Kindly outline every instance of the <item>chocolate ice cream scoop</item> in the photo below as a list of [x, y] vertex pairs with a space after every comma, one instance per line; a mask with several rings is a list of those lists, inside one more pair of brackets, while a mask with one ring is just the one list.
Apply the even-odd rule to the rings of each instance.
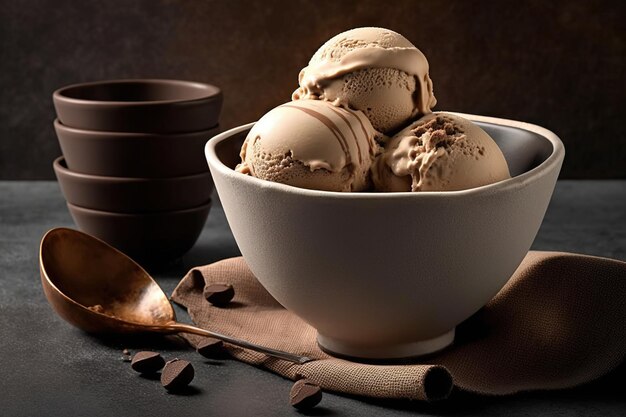
[[237, 171], [259, 178], [305, 188], [330, 191], [363, 191], [371, 185], [369, 171], [372, 163], [380, 148], [375, 139], [378, 134], [362, 112], [337, 107], [328, 102], [315, 100], [300, 100], [281, 105], [270, 111], [257, 122], [249, 133], [241, 149], [242, 163], [237, 166]]
[[507, 163], [500, 149], [490, 136], [477, 125], [466, 119], [449, 113], [437, 112], [425, 116], [414, 122], [390, 139], [385, 148], [385, 153], [378, 157], [372, 169], [372, 177], [377, 191], [451, 191], [467, 189], [493, 183], [510, 178]]
[[417, 115], [430, 113], [436, 102], [430, 77], [428, 61], [422, 52], [403, 36], [388, 29], [372, 27], [365, 27], [350, 30], [339, 34], [327, 41], [312, 57], [307, 67], [303, 68], [299, 75], [299, 87], [292, 95], [292, 100], [309, 99], [327, 100], [341, 106], [363, 111], [369, 119], [375, 129], [386, 134], [396, 131]]

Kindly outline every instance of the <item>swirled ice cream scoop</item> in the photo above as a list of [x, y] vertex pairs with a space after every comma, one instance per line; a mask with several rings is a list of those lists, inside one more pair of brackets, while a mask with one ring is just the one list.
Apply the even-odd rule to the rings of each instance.
[[275, 108], [263, 116], [253, 127], [247, 136], [240, 152], [242, 163], [237, 166], [237, 171], [259, 178], [305, 188], [332, 191], [362, 191], [370, 186], [370, 167], [379, 151], [379, 147], [375, 139], [377, 133], [363, 113], [334, 106], [329, 102], [313, 100], [302, 100], [283, 104]]
[[385, 152], [377, 158], [372, 169], [372, 177], [377, 191], [452, 191], [472, 188], [500, 181], [510, 177], [507, 163], [500, 149], [490, 136], [481, 128], [467, 119], [447, 113], [437, 112], [425, 116], [414, 122], [390, 139], [385, 146]]
[[372, 27], [365, 27], [350, 30], [339, 34], [327, 41], [312, 57], [307, 67], [303, 68], [299, 75], [299, 87], [292, 95], [292, 100], [309, 99], [326, 100], [343, 107], [360, 110], [367, 116], [375, 129], [386, 134], [396, 131], [417, 115], [430, 113], [436, 102], [430, 77], [428, 61], [422, 52], [401, 35], [388, 29]]

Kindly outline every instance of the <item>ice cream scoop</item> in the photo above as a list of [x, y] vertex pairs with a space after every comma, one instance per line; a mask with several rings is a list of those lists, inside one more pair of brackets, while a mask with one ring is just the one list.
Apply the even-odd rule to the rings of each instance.
[[307, 99], [315, 99], [331, 101], [336, 105], [363, 111], [375, 129], [386, 134], [396, 131], [417, 115], [430, 113], [436, 102], [430, 77], [428, 61], [422, 52], [400, 34], [387, 29], [372, 27], [365, 27], [350, 30], [337, 35], [326, 42], [312, 57], [307, 67], [303, 68], [299, 75], [299, 87], [292, 95], [292, 100]]
[[305, 188], [332, 191], [362, 191], [371, 186], [369, 170], [380, 148], [375, 139], [377, 133], [362, 112], [337, 107], [328, 102], [315, 100], [301, 100], [284, 104], [275, 108], [262, 117], [254, 126], [244, 141], [240, 154], [242, 163], [237, 166], [237, 171], [259, 178]]
[[385, 152], [377, 158], [372, 168], [372, 178], [377, 191], [452, 191], [473, 188], [511, 178], [506, 161], [498, 146], [488, 134], [478, 126], [467, 119], [448, 113], [436, 112], [425, 116], [414, 122], [391, 138], [385, 146]]

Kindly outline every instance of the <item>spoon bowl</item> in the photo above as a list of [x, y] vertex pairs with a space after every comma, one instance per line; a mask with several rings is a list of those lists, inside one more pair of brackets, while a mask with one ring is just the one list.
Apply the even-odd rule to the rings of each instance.
[[42, 240], [40, 254], [40, 271], [45, 294], [55, 311], [68, 322], [90, 333], [105, 333], [136, 332], [146, 326], [164, 324], [175, 321], [175, 313], [165, 294], [147, 272], [132, 260], [107, 244], [84, 233], [69, 229], [57, 228], [47, 233]]
[[185, 324], [176, 322], [175, 313], [166, 295], [150, 275], [129, 257], [102, 241], [82, 232], [65, 228], [55, 228], [46, 233], [42, 239], [40, 247], [40, 274], [45, 295], [52, 307], [60, 316], [71, 324], [89, 333], [128, 333], [155, 332], [168, 334], [184, 332], [213, 337], [238, 346], [250, 349], [297, 363], [305, 363], [311, 359], [260, 346], [235, 338]]

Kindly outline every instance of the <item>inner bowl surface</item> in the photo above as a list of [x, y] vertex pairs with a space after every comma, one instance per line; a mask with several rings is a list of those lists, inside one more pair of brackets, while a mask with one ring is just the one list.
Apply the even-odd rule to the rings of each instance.
[[[147, 325], [162, 324], [175, 320], [174, 311], [166, 296], [147, 272], [130, 259], [101, 241], [78, 231], [64, 228], [58, 228], [50, 231], [42, 238], [40, 249], [40, 272], [45, 295], [56, 312], [67, 321], [88, 332], [131, 332], [137, 330], [137, 325]], [[97, 306], [106, 307], [103, 312], [98, 312]], [[129, 325], [125, 321], [133, 323]]]
[[153, 79], [131, 79], [103, 81], [71, 85], [56, 90], [53, 94], [53, 101], [59, 119], [64, 125], [81, 129], [108, 131], [158, 133], [190, 132], [210, 129], [217, 125], [223, 99], [221, 90], [213, 85], [188, 81]]
[[308, 190], [257, 179], [235, 172], [238, 148], [252, 124], [240, 127], [216, 136], [206, 144], [206, 156], [227, 218], [242, 254], [254, 274], [274, 298], [317, 329], [321, 347], [343, 355], [370, 358], [399, 358], [428, 353], [442, 348], [451, 342], [455, 326], [472, 315], [502, 288], [526, 255], [538, 230], [551, 197], [564, 155], [562, 143], [552, 132], [537, 126], [513, 121], [469, 115], [461, 115], [475, 121], [493, 137], [505, 155], [513, 178], [481, 187], [452, 192], [392, 193], [343, 193]]

